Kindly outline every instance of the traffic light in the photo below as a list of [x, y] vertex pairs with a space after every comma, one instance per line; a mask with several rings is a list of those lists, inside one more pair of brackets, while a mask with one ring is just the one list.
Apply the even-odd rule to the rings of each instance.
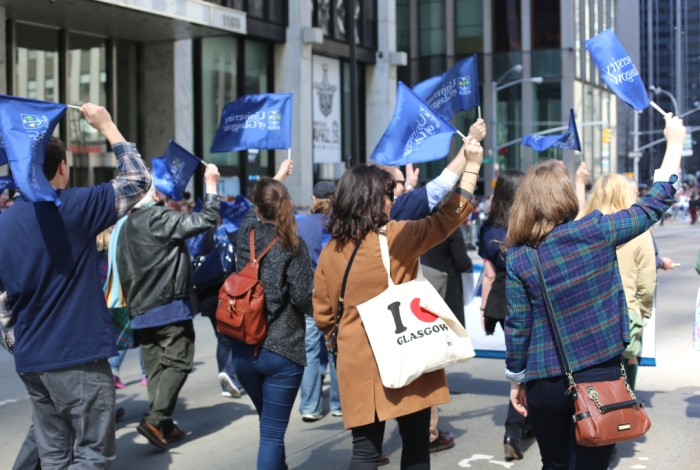
[[611, 141], [612, 133], [612, 129], [610, 128], [605, 128], [603, 129], [602, 138], [602, 143], [610, 143]]

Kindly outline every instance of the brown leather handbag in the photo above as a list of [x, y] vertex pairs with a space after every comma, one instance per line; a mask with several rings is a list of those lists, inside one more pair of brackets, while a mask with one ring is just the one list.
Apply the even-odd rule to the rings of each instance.
[[536, 249], [531, 248], [547, 312], [570, 386], [566, 394], [571, 395], [574, 401], [575, 412], [572, 419], [575, 424], [575, 432], [577, 443], [582, 446], [595, 447], [609, 445], [624, 441], [635, 439], [643, 435], [650, 429], [651, 423], [641, 402], [637, 400], [626, 379], [626, 372], [621, 358], [621, 376], [619, 380], [582, 383], [575, 383], [569, 363], [566, 356], [558, 325], [555, 320], [551, 298], [547, 289]]
[[240, 272], [231, 274], [226, 280], [219, 291], [219, 301], [216, 312], [217, 326], [217, 331], [225, 335], [248, 344], [257, 345], [265, 339], [267, 332], [267, 320], [265, 310], [265, 300], [263, 287], [259, 277], [259, 262], [278, 240], [276, 236], [256, 259], [255, 250], [254, 229], [250, 230], [250, 261]]

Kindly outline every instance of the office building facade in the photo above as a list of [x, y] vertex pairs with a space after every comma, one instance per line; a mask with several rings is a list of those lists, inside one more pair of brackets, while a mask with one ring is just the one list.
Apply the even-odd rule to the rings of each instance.
[[[0, 56], [6, 66], [0, 69], [0, 93], [77, 105], [88, 101], [106, 106], [127, 139], [137, 143], [145, 159], [162, 155], [171, 138], [206, 161], [217, 164], [222, 173], [221, 191], [227, 194], [248, 193], [257, 178], [274, 174], [277, 163], [288, 156], [287, 150], [216, 153], [208, 152], [225, 103], [247, 94], [273, 92], [294, 94], [292, 155], [296, 170], [287, 182], [296, 204], [308, 206], [315, 177], [338, 177], [348, 156], [355, 162], [365, 161], [370, 142], [378, 141], [382, 127], [389, 123], [395, 100], [396, 68], [392, 63], [403, 59], [395, 50], [395, 11], [393, 2], [366, 0], [173, 0], [165, 2], [146, 0], [80, 0], [38, 3], [19, 0], [0, 0], [0, 25], [4, 26]], [[83, 120], [79, 112], [70, 109], [55, 133], [68, 143], [73, 185], [91, 185], [113, 177], [115, 160], [104, 140]], [[355, 127], [351, 125], [350, 99], [356, 99]], [[193, 179], [193, 190], [202, 191], [201, 174]], [[354, 77], [350, 65], [351, 54], [357, 59]], [[351, 77], [356, 84], [356, 97], [351, 92]]]

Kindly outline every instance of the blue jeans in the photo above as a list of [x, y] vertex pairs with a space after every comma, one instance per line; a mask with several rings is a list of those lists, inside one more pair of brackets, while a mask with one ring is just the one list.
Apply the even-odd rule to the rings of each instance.
[[[120, 367], [128, 350], [119, 350], [119, 355], [111, 357], [108, 359], [113, 375], [118, 376], [119, 374]], [[139, 347], [140, 362], [141, 368], [141, 375], [145, 377], [145, 369], [143, 359], [143, 355]]]
[[260, 418], [260, 444], [258, 452], [257, 470], [287, 470], [284, 439], [294, 401], [299, 389], [304, 367], [270, 351], [260, 348], [257, 356], [254, 355], [255, 346], [232, 340], [233, 365], [239, 380], [251, 398]]
[[301, 394], [299, 410], [301, 414], [322, 414], [322, 381], [326, 368], [326, 363], [330, 362], [330, 408], [332, 412], [341, 410], [340, 396], [338, 391], [337, 376], [334, 361], [328, 361], [328, 355], [323, 355], [325, 344], [324, 337], [311, 316], [306, 316], [306, 349], [307, 365], [304, 371], [300, 390]]

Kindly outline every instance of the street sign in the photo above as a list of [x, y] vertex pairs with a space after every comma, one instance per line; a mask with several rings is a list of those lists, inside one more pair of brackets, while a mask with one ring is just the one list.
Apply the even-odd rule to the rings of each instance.
[[693, 147], [692, 134], [688, 133], [686, 136], [682, 153], [682, 157], [688, 157], [693, 156]]

